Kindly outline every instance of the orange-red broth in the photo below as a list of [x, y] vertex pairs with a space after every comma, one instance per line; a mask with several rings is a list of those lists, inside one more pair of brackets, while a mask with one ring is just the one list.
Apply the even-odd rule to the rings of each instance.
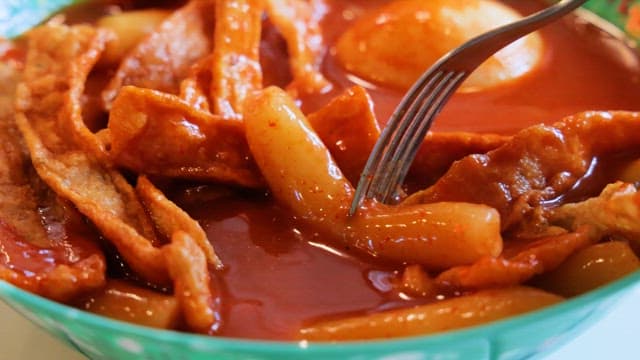
[[[272, 200], [268, 194], [232, 193], [209, 200], [211, 188], [200, 187], [176, 192], [174, 198], [199, 220], [226, 266], [225, 270], [216, 276], [223, 293], [222, 315], [224, 322], [220, 335], [232, 337], [270, 339], [290, 339], [301, 325], [311, 320], [328, 317], [359, 314], [429, 302], [447, 295], [415, 299], [394, 289], [392, 282], [402, 268], [361, 258], [349, 253], [349, 249], [329, 246], [332, 242], [297, 220]], [[435, 130], [489, 132], [510, 134], [531, 124], [555, 122], [566, 115], [585, 110], [605, 110], [620, 109], [640, 111], [640, 58], [637, 53], [598, 28], [573, 15], [540, 31], [547, 45], [543, 64], [534, 71], [518, 81], [474, 93], [456, 94], [436, 121]], [[328, 14], [322, 24], [326, 43], [331, 45], [353, 20], [349, 14], [365, 13], [387, 2], [378, 0], [326, 0]], [[289, 81], [285, 45], [273, 29], [266, 27], [263, 32], [261, 51], [266, 84], [284, 85]], [[312, 112], [355, 83], [363, 85], [361, 81], [343, 71], [329, 50], [323, 62], [323, 72], [335, 86], [329, 93], [303, 98], [301, 104], [305, 112]], [[402, 95], [402, 91], [366, 84], [374, 102], [376, 114], [383, 125]], [[610, 171], [601, 163], [591, 175], [588, 187], [575, 193], [594, 195], [609, 180], [604, 175]], [[544, 7], [543, 2], [532, 0], [504, 0], [506, 4], [526, 15]], [[112, 261], [111, 268], [112, 276], [124, 276], [117, 261]], [[92, 299], [86, 300], [78, 306], [90, 305]], [[626, 161], [614, 161], [616, 167]]]

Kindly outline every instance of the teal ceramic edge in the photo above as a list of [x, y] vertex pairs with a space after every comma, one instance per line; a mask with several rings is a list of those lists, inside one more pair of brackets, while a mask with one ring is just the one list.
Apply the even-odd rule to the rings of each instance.
[[50, 17], [50, 16], [64, 7], [72, 4], [78, 0], [2, 0], [0, 4], [0, 36], [11, 38], [20, 34]]
[[285, 358], [308, 359], [320, 359], [336, 357], [343, 359], [468, 359], [522, 359], [553, 350], [599, 319], [623, 293], [632, 289], [635, 284], [640, 284], [640, 270], [609, 285], [562, 303], [538, 311], [477, 327], [435, 335], [380, 341], [370, 341], [323, 344], [315, 343], [258, 341], [205, 336], [147, 328], [98, 316], [45, 299], [27, 292], [0, 280], [0, 297], [10, 306], [38, 325], [93, 359], [211, 359], [281, 359]]
[[[98, 316], [42, 298], [0, 281], [0, 297], [10, 306], [50, 333], [93, 359], [281, 359], [285, 358], [306, 359], [338, 358], [343, 359], [382, 359], [386, 360], [407, 359], [519, 359], [550, 352], [602, 317], [620, 296], [640, 282], [640, 271], [595, 291], [539, 311], [478, 327], [436, 335], [384, 341], [329, 344], [311, 344], [292, 342], [272, 342], [210, 337], [146, 328]], [[76, 1], [72, 0], [3, 0], [0, 4], [0, 36], [16, 36], [49, 17], [54, 12]], [[621, 1], [591, 0], [584, 6], [619, 27], [624, 25], [624, 17], [616, 10]]]

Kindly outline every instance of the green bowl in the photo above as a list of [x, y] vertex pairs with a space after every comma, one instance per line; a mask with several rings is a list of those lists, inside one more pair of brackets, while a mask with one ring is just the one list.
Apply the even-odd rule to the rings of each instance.
[[393, 359], [523, 359], [550, 352], [574, 337], [606, 314], [621, 297], [640, 283], [640, 270], [615, 282], [586, 294], [538, 311], [481, 326], [436, 335], [381, 341], [351, 342], [328, 344], [297, 342], [271, 342], [212, 337], [146, 328], [98, 316], [42, 298], [0, 281], [0, 298], [11, 307], [50, 333], [92, 359], [286, 359]]
[[[13, 37], [18, 35], [36, 25], [64, 7], [79, 2], [87, 0], [2, 0], [0, 3], [0, 36], [9, 37]], [[616, 10], [623, 0], [590, 0], [585, 5], [586, 8], [594, 12], [619, 28], [623, 28], [626, 19]], [[640, 3], [640, 0], [632, 0], [631, 3]], [[635, 40], [640, 41], [637, 37]]]
[[[42, 298], [0, 281], [0, 299], [33, 322], [91, 359], [281, 359], [285, 358], [304, 359], [395, 359], [522, 359], [550, 352], [569, 340], [594, 323], [611, 309], [613, 304], [640, 282], [640, 271], [592, 292], [542, 310], [477, 327], [435, 335], [383, 341], [349, 342], [334, 344], [320, 344], [300, 342], [271, 342], [212, 337], [146, 328], [98, 316]], [[74, 2], [73, 0], [3, 0], [0, 6], [0, 36], [14, 36], [40, 21], [62, 6]], [[592, 0], [585, 6], [619, 27], [624, 20], [613, 10], [619, 1]]]

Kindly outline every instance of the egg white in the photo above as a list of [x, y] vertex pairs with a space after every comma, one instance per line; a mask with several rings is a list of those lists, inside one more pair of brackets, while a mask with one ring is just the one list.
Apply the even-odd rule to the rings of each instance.
[[[371, 13], [365, 15], [344, 32], [336, 44], [334, 51], [339, 62], [351, 73], [367, 81], [396, 88], [406, 89], [432, 64], [449, 51], [475, 36], [505, 24], [519, 20], [523, 17], [514, 10], [494, 0], [396, 0]], [[478, 91], [518, 79], [531, 72], [541, 63], [544, 53], [544, 44], [540, 34], [533, 33], [513, 43], [494, 55], [472, 74], [461, 87], [461, 91]]]

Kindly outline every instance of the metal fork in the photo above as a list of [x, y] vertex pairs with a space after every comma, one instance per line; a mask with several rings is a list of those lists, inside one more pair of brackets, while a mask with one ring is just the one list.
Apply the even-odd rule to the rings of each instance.
[[394, 199], [431, 124], [446, 102], [465, 79], [481, 64], [499, 50], [520, 38], [546, 25], [567, 14], [582, 5], [587, 0], [562, 0], [547, 8], [513, 23], [489, 31], [472, 39], [445, 55], [423, 74], [411, 88], [395, 110], [375, 145], [362, 173], [351, 206], [349, 214], [353, 216], [365, 198], [372, 199], [387, 203]]

